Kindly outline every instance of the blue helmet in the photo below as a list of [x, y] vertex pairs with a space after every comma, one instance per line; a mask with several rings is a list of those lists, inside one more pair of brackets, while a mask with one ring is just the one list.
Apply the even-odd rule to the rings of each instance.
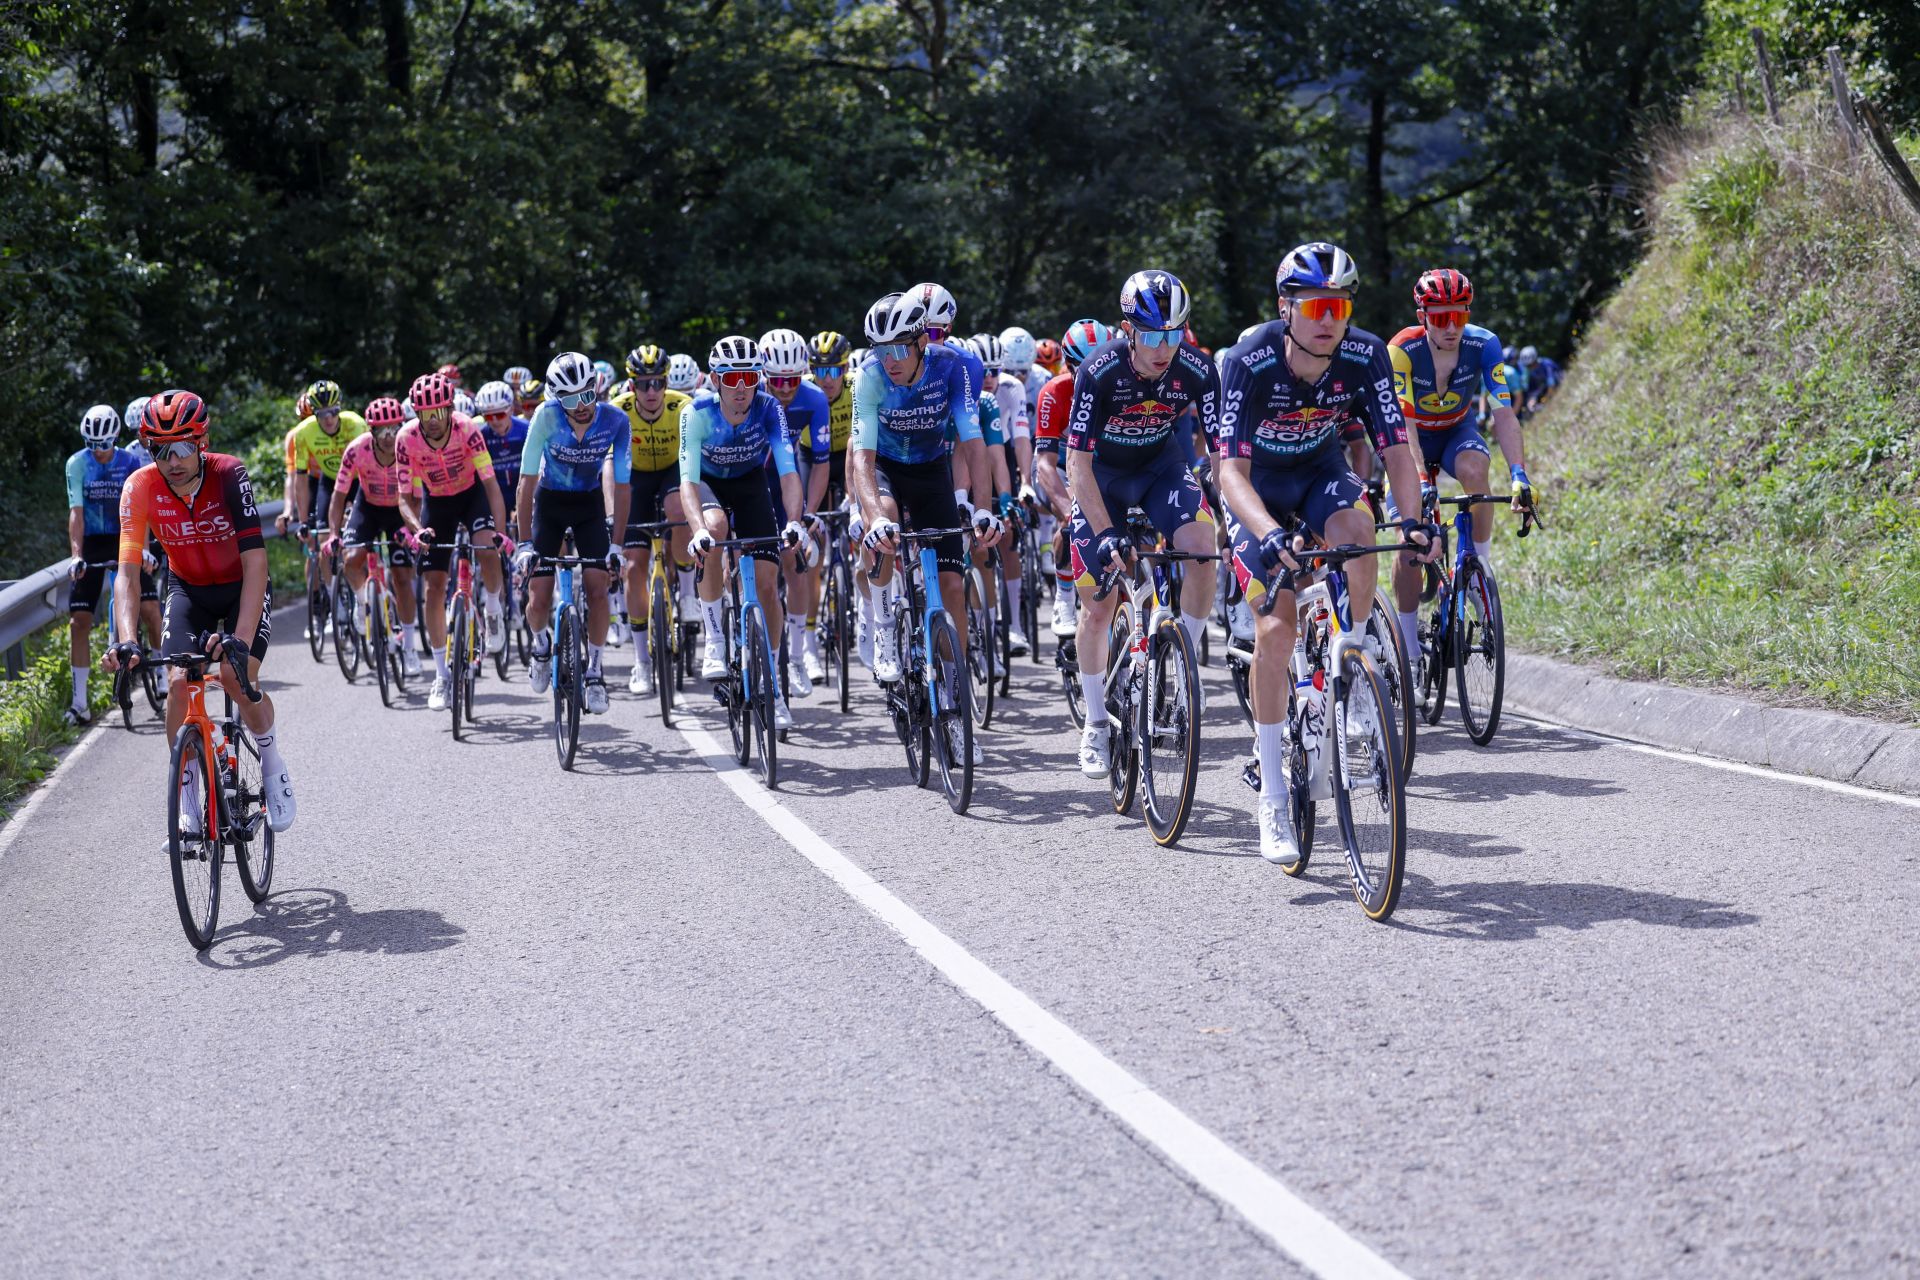
[[1077, 365], [1084, 362], [1095, 348], [1113, 339], [1113, 330], [1097, 319], [1085, 318], [1076, 321], [1069, 327], [1061, 341], [1062, 349], [1066, 359], [1072, 364]]
[[1184, 328], [1190, 311], [1190, 299], [1187, 289], [1177, 276], [1160, 269], [1144, 269], [1128, 277], [1121, 293], [1120, 306], [1122, 316], [1137, 328], [1144, 330], [1171, 330]]
[[1276, 292], [1282, 296], [1301, 290], [1314, 289], [1355, 290], [1360, 274], [1352, 258], [1343, 250], [1328, 242], [1311, 242], [1292, 249], [1281, 261], [1276, 273]]

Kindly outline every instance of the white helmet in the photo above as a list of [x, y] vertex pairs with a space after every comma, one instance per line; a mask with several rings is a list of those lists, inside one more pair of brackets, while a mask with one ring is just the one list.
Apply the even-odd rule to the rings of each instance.
[[690, 393], [698, 387], [701, 373], [698, 363], [689, 355], [684, 353], [675, 353], [670, 357], [667, 378], [668, 387], [673, 390]]
[[602, 359], [593, 361], [593, 366], [595, 373], [595, 384], [596, 390], [601, 399], [606, 399], [609, 391], [616, 377], [616, 371], [610, 362]]
[[475, 410], [475, 399], [463, 389], [456, 389], [452, 405], [453, 411], [467, 417], [473, 417]]
[[1031, 370], [1036, 355], [1036, 342], [1032, 335], [1024, 328], [1013, 326], [1002, 331], [999, 337], [1004, 349], [1003, 366], [1009, 371], [1022, 376]]
[[888, 293], [872, 304], [864, 319], [864, 331], [871, 344], [883, 345], [917, 337], [924, 332], [928, 322], [926, 304], [912, 291], [905, 293]]
[[[511, 412], [513, 400], [513, 390], [506, 381], [495, 380], [483, 384], [473, 398], [474, 409], [481, 414], [507, 412]], [[456, 397], [456, 409], [458, 405], [458, 397]]]
[[1536, 362], [1538, 358], [1537, 348], [1531, 346], [1524, 346], [1519, 353], [1519, 363], [1523, 366], [1530, 366]]
[[150, 397], [140, 396], [129, 402], [126, 408], [123, 418], [124, 424], [128, 431], [137, 432], [141, 417]]
[[963, 352], [980, 359], [980, 352], [974, 343], [968, 338], [956, 335], [950, 335], [945, 341], [944, 345], [957, 352]]
[[765, 372], [772, 376], [786, 376], [803, 375], [809, 370], [809, 352], [806, 342], [798, 332], [783, 328], [769, 331], [761, 337], [758, 344]]
[[97, 404], [84, 412], [79, 431], [90, 448], [105, 448], [115, 444], [121, 431], [121, 420], [118, 412], [112, 405]]
[[547, 398], [556, 400], [566, 396], [597, 390], [597, 372], [591, 360], [582, 353], [567, 350], [559, 354], [548, 364], [544, 386]]
[[998, 337], [990, 333], [981, 333], [971, 336], [970, 345], [988, 371], [999, 371], [1005, 366], [1005, 346]]
[[401, 401], [404, 419], [410, 423], [418, 421], [418, 415], [409, 396]]
[[927, 310], [926, 325], [936, 327], [951, 331], [957, 316], [957, 302], [949, 291], [938, 283], [926, 282], [913, 286], [909, 294], [920, 300]]
[[763, 371], [764, 362], [758, 346], [753, 340], [741, 335], [729, 335], [717, 341], [710, 350], [708, 363], [709, 371], [717, 378], [721, 373], [749, 371], [758, 373]]
[[526, 367], [517, 365], [507, 368], [502, 377], [502, 381], [512, 391], [518, 391], [523, 383], [532, 378], [532, 372]]

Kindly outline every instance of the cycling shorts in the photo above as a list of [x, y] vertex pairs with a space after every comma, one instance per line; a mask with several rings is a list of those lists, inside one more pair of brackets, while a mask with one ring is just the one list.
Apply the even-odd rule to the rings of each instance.
[[[1327, 520], [1339, 510], [1364, 508], [1365, 483], [1349, 468], [1343, 455], [1331, 453], [1320, 466], [1300, 469], [1254, 468], [1250, 477], [1270, 516], [1285, 528], [1296, 516], [1302, 519], [1314, 536], [1324, 539]], [[1259, 541], [1234, 515], [1230, 506], [1226, 512], [1226, 527], [1231, 545], [1235, 577], [1243, 593], [1260, 575]]]
[[1419, 445], [1423, 460], [1429, 468], [1437, 466], [1457, 479], [1456, 461], [1462, 453], [1475, 453], [1490, 457], [1490, 451], [1474, 424], [1464, 418], [1453, 426], [1442, 431], [1419, 430]]
[[710, 475], [701, 480], [698, 485], [703, 510], [722, 510], [728, 515], [730, 536], [734, 538], [757, 538], [774, 536], [778, 528], [775, 518], [774, 502], [764, 471], [754, 470], [746, 475], [732, 478]]
[[435, 537], [422, 562], [426, 573], [447, 572], [451, 564], [457, 525], [465, 523], [476, 546], [491, 546], [491, 540], [480, 538], [480, 533], [495, 529], [491, 505], [484, 485], [476, 483], [457, 493], [444, 495], [425, 494], [421, 523], [434, 531]]
[[[1135, 470], [1114, 467], [1093, 459], [1094, 480], [1110, 518], [1117, 527], [1124, 527], [1126, 514], [1130, 507], [1140, 507], [1162, 535], [1170, 541], [1180, 528], [1198, 521], [1213, 526], [1215, 520], [1199, 481], [1187, 467], [1177, 447], [1169, 445], [1154, 464]], [[1095, 530], [1076, 499], [1072, 505], [1069, 535], [1072, 551], [1072, 572], [1077, 583], [1092, 586], [1097, 578], [1094, 569], [1095, 544], [1103, 530]]]
[[[113, 570], [102, 568], [87, 568], [80, 577], [71, 583], [68, 604], [69, 613], [96, 612], [107, 574]], [[82, 535], [81, 560], [90, 563], [117, 562], [119, 534], [111, 532]], [[156, 601], [160, 598], [154, 576], [142, 568], [140, 575], [140, 600]]]
[[[178, 579], [170, 579], [163, 606], [162, 657], [169, 657], [196, 650], [196, 637], [207, 631], [231, 632], [238, 622], [243, 583], [235, 582], [197, 586]], [[264, 660], [271, 637], [271, 593], [269, 585], [263, 598], [261, 617], [250, 652], [253, 658]]]
[[[597, 487], [581, 491], [570, 491], [540, 487], [534, 492], [532, 542], [536, 555], [543, 558], [561, 556], [567, 530], [572, 529], [575, 555], [593, 561], [604, 561], [610, 549], [610, 540], [601, 490]], [[551, 577], [555, 571], [552, 567], [536, 565], [532, 577]]]
[[401, 544], [400, 533], [405, 526], [397, 507], [384, 507], [370, 504], [358, 496], [350, 510], [342, 542], [348, 548], [371, 546], [380, 535], [386, 535], [389, 541], [388, 563], [395, 567], [407, 567], [413, 563], [412, 553]]
[[[876, 482], [880, 497], [894, 500], [904, 529], [955, 527], [961, 523], [958, 505], [955, 499], [951, 468], [945, 457], [922, 463], [900, 462], [875, 453]], [[950, 534], [934, 543], [937, 566], [941, 571], [959, 573], [965, 570], [964, 540], [960, 534]]]
[[667, 496], [678, 491], [680, 474], [677, 464], [657, 471], [632, 471], [630, 483], [630, 501], [626, 527], [623, 531], [623, 547], [646, 546], [649, 540], [647, 533], [638, 526], [664, 519], [664, 506]]

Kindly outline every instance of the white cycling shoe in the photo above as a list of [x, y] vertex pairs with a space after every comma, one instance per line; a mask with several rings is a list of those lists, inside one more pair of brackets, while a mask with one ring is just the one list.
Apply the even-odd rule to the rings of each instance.
[[1276, 864], [1289, 864], [1298, 860], [1299, 850], [1285, 804], [1281, 802], [1270, 802], [1263, 797], [1257, 805], [1257, 817], [1260, 833], [1260, 854], [1263, 859]]
[[488, 609], [484, 614], [484, 627], [487, 652], [489, 656], [497, 656], [505, 650], [507, 638], [504, 616]]
[[436, 675], [431, 685], [428, 697], [428, 708], [432, 711], [444, 711], [448, 705], [448, 692], [449, 682], [446, 678]]
[[825, 680], [826, 670], [816, 630], [809, 630], [804, 633], [802, 652], [802, 662], [809, 680], [817, 684]]
[[805, 664], [798, 655], [793, 654], [790, 645], [787, 669], [789, 692], [793, 697], [802, 698], [810, 697], [813, 691], [813, 680], [805, 668]]
[[645, 654], [643, 650], [635, 652], [638, 660], [631, 670], [628, 685], [629, 692], [638, 696], [648, 696], [654, 692], [654, 681], [650, 663], [644, 660]]
[[782, 732], [790, 730], [794, 724], [793, 717], [786, 699], [777, 697], [774, 701], [774, 719], [776, 731]]
[[1111, 724], [1103, 721], [1098, 723], [1090, 722], [1083, 727], [1081, 741], [1078, 753], [1078, 764], [1083, 775], [1090, 779], [1105, 779], [1110, 774]]
[[529, 666], [529, 682], [535, 694], [545, 694], [549, 690], [551, 683], [552, 655], [535, 653], [531, 658]]
[[1025, 633], [1017, 626], [1009, 626], [1009, 651], [1012, 657], [1025, 657], [1031, 650], [1031, 643]]
[[1050, 628], [1055, 636], [1063, 638], [1073, 636], [1077, 629], [1077, 603], [1072, 590], [1060, 586], [1056, 591], [1053, 602]]
[[597, 670], [587, 674], [583, 684], [584, 709], [587, 713], [596, 715], [605, 714], [609, 706], [609, 698], [603, 677]]
[[704, 650], [701, 667], [701, 678], [708, 680], [716, 680], [725, 678], [729, 672], [723, 649], [718, 637], [709, 636]]
[[416, 678], [420, 676], [422, 671], [421, 659], [417, 651], [409, 647], [401, 646], [402, 669], [407, 678]]
[[901, 658], [898, 650], [897, 635], [890, 616], [875, 621], [872, 670], [876, 679], [882, 683], [892, 683], [901, 679]]

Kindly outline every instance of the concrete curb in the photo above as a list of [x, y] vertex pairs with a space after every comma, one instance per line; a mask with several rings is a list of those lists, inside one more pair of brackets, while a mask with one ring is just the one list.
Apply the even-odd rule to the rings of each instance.
[[1920, 796], [1920, 730], [1828, 712], [1772, 707], [1730, 695], [1612, 678], [1578, 666], [1538, 656], [1508, 653], [1505, 703], [1515, 710], [1623, 739], [1847, 783]]

